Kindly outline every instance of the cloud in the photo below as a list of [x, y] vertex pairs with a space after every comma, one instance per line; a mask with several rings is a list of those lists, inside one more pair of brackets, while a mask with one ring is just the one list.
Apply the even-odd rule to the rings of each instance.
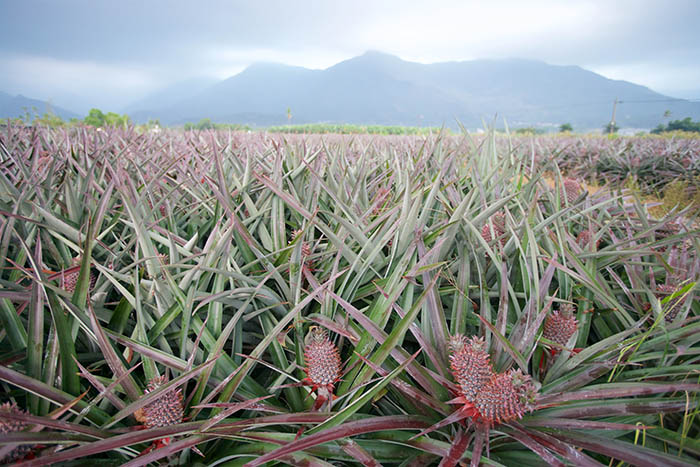
[[[482, 58], [517, 57], [542, 60], [554, 64], [574, 64], [598, 71], [607, 70], [617, 76], [669, 92], [687, 88], [700, 63], [700, 43], [695, 22], [700, 15], [700, 2], [693, 0], [624, 0], [536, 1], [504, 0], [491, 2], [452, 0], [431, 3], [414, 0], [331, 2], [320, 0], [297, 2], [274, 0], [262, 2], [212, 0], [203, 3], [183, 0], [121, 0], [117, 2], [94, 2], [90, 0], [28, 0], [4, 3], [0, 23], [0, 66], [11, 74], [30, 74], [15, 81], [25, 83], [25, 90], [66, 88], [79, 93], [88, 90], [95, 96], [109, 91], [133, 98], [155, 84], [166, 84], [196, 76], [207, 75], [225, 78], [256, 61], [274, 61], [321, 69], [370, 49], [385, 51], [409, 60], [428, 62]], [[648, 74], [657, 67], [668, 71]]]

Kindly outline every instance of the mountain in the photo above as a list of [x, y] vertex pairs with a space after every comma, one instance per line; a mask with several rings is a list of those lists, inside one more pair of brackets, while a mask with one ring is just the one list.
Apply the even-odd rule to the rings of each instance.
[[20, 95], [13, 96], [9, 94], [0, 91], [0, 119], [13, 118], [23, 118], [28, 111], [32, 116], [35, 114], [43, 115], [45, 112], [50, 111], [65, 120], [72, 118], [81, 118], [81, 116], [64, 108], [53, 105], [48, 102], [30, 98]]
[[671, 98], [630, 82], [613, 80], [576, 66], [556, 66], [537, 61], [517, 59], [497, 60], [479, 60], [425, 64], [409, 62], [381, 52], [369, 52], [322, 70], [315, 70], [273, 63], [256, 63], [238, 74], [179, 101], [172, 100], [165, 105], [155, 105], [130, 113], [134, 119], [155, 118], [166, 124], [178, 124], [210, 117], [213, 121], [264, 125], [287, 123], [287, 109], [291, 110], [293, 123], [325, 122], [402, 125], [438, 125], [456, 126], [458, 121], [468, 127], [479, 127], [495, 118], [500, 125], [504, 118], [510, 126], [555, 126], [568, 121], [575, 129], [600, 128], [610, 121], [614, 100], [618, 99], [616, 122], [621, 127], [651, 128], [661, 122], [665, 111], [669, 109], [675, 118], [700, 118], [700, 103]]

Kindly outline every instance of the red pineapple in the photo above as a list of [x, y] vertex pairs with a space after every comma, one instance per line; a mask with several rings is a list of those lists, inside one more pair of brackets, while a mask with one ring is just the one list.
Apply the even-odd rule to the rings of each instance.
[[304, 370], [307, 375], [303, 382], [312, 387], [312, 391], [317, 392], [317, 398], [313, 409], [316, 410], [332, 399], [334, 388], [334, 384], [340, 379], [341, 373], [341, 362], [337, 348], [330, 340], [325, 330], [317, 326], [312, 326], [309, 331], [305, 339], [305, 366]]
[[560, 193], [560, 197], [562, 204], [565, 198], [568, 204], [573, 204], [579, 197], [583, 193], [583, 189], [580, 183], [575, 179], [571, 178], [567, 178], [562, 181], [562, 184]]
[[[183, 398], [181, 389], [174, 389], [162, 395], [157, 399], [147, 405], [143, 409], [143, 413], [145, 421], [145, 426], [148, 428], [168, 426], [182, 422], [183, 416]], [[165, 376], [153, 378], [148, 384], [145, 393], [152, 392], [168, 382]]]
[[481, 417], [481, 421], [490, 426], [501, 423], [506, 423], [521, 418], [527, 412], [532, 410], [536, 395], [536, 390], [529, 375], [525, 375], [519, 370], [510, 370], [509, 372], [493, 375], [488, 383], [482, 387], [474, 404]]
[[[61, 287], [68, 292], [74, 292], [78, 281], [81, 269], [80, 265], [81, 265], [82, 260], [79, 256], [73, 259], [71, 267], [57, 273], [60, 278]], [[96, 284], [97, 276], [91, 269], [90, 273], [89, 286], [88, 290], [92, 290]]]
[[[145, 428], [151, 428], [169, 426], [183, 422], [184, 408], [182, 390], [179, 388], [170, 390], [145, 406], [134, 414], [138, 421], [142, 421]], [[153, 379], [148, 383], [145, 393], [147, 394], [156, 390], [168, 382], [165, 375]], [[156, 441], [141, 454], [170, 444], [170, 438], [163, 438]]]
[[452, 337], [449, 344], [452, 352], [449, 358], [453, 376], [460, 388], [461, 394], [467, 401], [474, 401], [478, 392], [482, 386], [488, 382], [493, 374], [489, 355], [486, 351], [486, 345], [483, 339], [475, 336], [468, 338], [459, 334]]
[[[504, 236], [506, 229], [506, 221], [504, 213], [496, 213], [490, 217], [488, 222], [482, 227], [481, 234], [483, 238], [487, 243], [491, 243], [494, 239], [499, 238], [502, 246], [504, 246], [507, 240]], [[493, 235], [492, 237], [491, 230], [493, 228]]]
[[[561, 304], [559, 311], [554, 311], [546, 318], [544, 326], [543, 337], [564, 347], [576, 331], [578, 324], [577, 319], [573, 316], [574, 306], [570, 304]], [[556, 348], [552, 350], [552, 355], [557, 354], [561, 350]]]

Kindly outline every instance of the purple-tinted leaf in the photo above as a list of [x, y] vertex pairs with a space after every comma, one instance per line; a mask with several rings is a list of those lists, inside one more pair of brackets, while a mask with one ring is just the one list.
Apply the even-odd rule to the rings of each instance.
[[488, 427], [482, 426], [478, 426], [475, 433], [474, 446], [472, 450], [472, 455], [470, 465], [472, 467], [477, 467], [479, 466], [482, 455], [484, 444], [488, 439], [489, 433]]
[[187, 364], [188, 363], [181, 359], [154, 348], [141, 343], [134, 340], [113, 332], [109, 330], [105, 329], [106, 334], [108, 335], [117, 342], [133, 350], [134, 352], [142, 355], [178, 371], [186, 371]]
[[169, 444], [141, 455], [130, 461], [122, 465], [122, 467], [136, 467], [146, 465], [175, 454], [185, 449], [194, 447], [198, 444], [206, 441], [210, 437], [206, 435], [195, 435]]
[[385, 430], [398, 430], [420, 428], [424, 427], [426, 424], [424, 420], [413, 416], [385, 416], [359, 420], [342, 424], [299, 439], [288, 444], [254, 460], [245, 465], [251, 467], [263, 464], [271, 460], [277, 459], [281, 456], [306, 449], [321, 444], [343, 438]]
[[452, 443], [447, 455], [443, 458], [438, 467], [455, 467], [466, 451], [468, 447], [472, 437], [467, 431], [460, 429], [452, 442]]
[[[65, 404], [69, 404], [76, 398], [48, 385], [4, 366], [0, 366], [0, 379], [27, 391], [38, 395], [60, 406]], [[87, 416], [91, 420], [101, 423], [108, 419], [107, 415], [98, 408], [92, 408]], [[82, 410], [87, 407], [87, 403], [81, 401], [76, 404], [76, 408]]]
[[583, 434], [568, 431], [567, 433], [556, 432], [551, 435], [575, 446], [615, 458], [639, 467], [684, 467], [697, 466], [697, 463], [687, 460], [645, 447], [610, 438], [602, 438], [589, 433]]
[[[634, 399], [627, 399], [629, 400], [617, 401], [618, 400], [608, 401], [604, 400], [577, 404], [569, 406], [563, 406], [546, 409], [547, 416], [552, 416], [558, 418], [580, 418], [621, 415], [648, 414], [681, 412], [686, 410], [689, 406], [686, 400], [671, 400], [649, 401]], [[689, 407], [695, 407], [697, 403], [691, 403]]]
[[550, 466], [561, 467], [565, 467], [565, 464], [543, 445], [539, 442], [531, 437], [527, 431], [514, 430], [508, 434], [510, 436], [535, 453], [545, 462]]
[[353, 457], [353, 459], [359, 462], [366, 467], [381, 467], [381, 464], [363, 448], [352, 439], [342, 439], [338, 441], [343, 451]]
[[531, 416], [520, 422], [523, 426], [544, 427], [562, 429], [572, 429], [579, 430], [583, 429], [596, 430], [621, 430], [626, 431], [642, 429], [650, 429], [654, 427], [641, 425], [587, 420], [569, 419], [546, 417], [539, 418]]
[[[501, 428], [502, 430], [517, 440], [526, 439], [560, 455], [571, 462], [571, 464], [580, 467], [601, 467], [601, 464], [574, 447], [554, 437], [542, 432], [533, 430], [528, 430], [518, 423], [510, 423], [508, 427]], [[522, 438], [516, 438], [511, 430], [515, 430]]]
[[132, 401], [138, 400], [142, 393], [131, 376], [114, 350], [98, 320], [90, 301], [87, 301], [87, 305], [91, 326], [103, 355], [113, 373], [121, 380], [121, 386]]
[[569, 392], [544, 396], [538, 400], [538, 403], [545, 405], [557, 404], [570, 401], [627, 397], [638, 396], [681, 391], [696, 392], [700, 391], [700, 384], [684, 383], [655, 384], [651, 383], [629, 383], [629, 387], [619, 387], [621, 383], [615, 383], [616, 387], [590, 390]]

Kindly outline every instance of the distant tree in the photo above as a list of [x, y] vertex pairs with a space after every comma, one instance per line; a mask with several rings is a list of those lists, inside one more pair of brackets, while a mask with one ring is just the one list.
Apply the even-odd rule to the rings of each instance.
[[618, 132], [619, 128], [619, 126], [614, 122], [608, 122], [603, 128], [603, 129], [604, 134], [614, 134]]
[[569, 123], [564, 123], [559, 126], [559, 131], [563, 133], [564, 132], [572, 132], [573, 130], [573, 126]]
[[517, 134], [543, 134], [545, 130], [533, 127], [522, 127], [524, 128], [519, 128], [515, 130], [516, 135]]
[[662, 124], [660, 124], [655, 128], [650, 132], [654, 134], [659, 134], [665, 132], [677, 131], [694, 132], [700, 133], [700, 122], [694, 122], [689, 116], [681, 120], [675, 120], [670, 122], [665, 126]]
[[96, 127], [113, 126], [128, 126], [131, 122], [129, 116], [125, 114], [121, 115], [113, 112], [109, 112], [105, 114], [99, 109], [94, 108], [89, 111], [88, 115], [84, 118], [83, 123]]
[[65, 125], [66, 123], [61, 117], [56, 115], [51, 111], [49, 110], [40, 117], [38, 116], [34, 118], [33, 123], [35, 125], [47, 126], [52, 128], [61, 127]]
[[200, 130], [204, 130], [211, 129], [215, 128], [215, 124], [208, 118], [204, 118], [199, 121], [194, 127], [194, 129]]
[[94, 108], [89, 111], [88, 115], [84, 118], [83, 122], [87, 125], [90, 125], [96, 127], [101, 127], [105, 125], [105, 116], [101, 110]]

